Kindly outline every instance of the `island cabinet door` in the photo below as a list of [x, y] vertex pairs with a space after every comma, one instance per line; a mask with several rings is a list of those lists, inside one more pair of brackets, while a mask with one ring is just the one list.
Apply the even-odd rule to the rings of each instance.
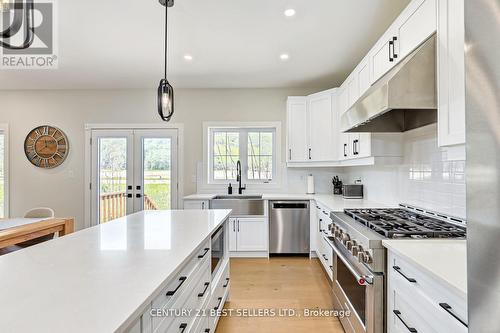
[[268, 235], [267, 224], [265, 218], [239, 218], [236, 226], [237, 230], [237, 247], [238, 251], [267, 251]]
[[237, 251], [237, 223], [238, 223], [237, 219], [233, 218], [230, 218], [229, 221], [229, 251]]

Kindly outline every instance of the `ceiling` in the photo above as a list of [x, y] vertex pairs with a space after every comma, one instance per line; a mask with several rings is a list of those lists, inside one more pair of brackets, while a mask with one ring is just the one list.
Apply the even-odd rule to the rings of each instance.
[[[175, 6], [169, 12], [169, 81], [177, 88], [252, 88], [287, 87], [327, 88], [339, 85], [410, 0], [251, 0], [176, 0]], [[57, 1], [58, 14], [59, 70], [0, 70], [0, 89], [118, 89], [155, 88], [162, 75], [164, 8], [155, 0], [134, 1], [130, 0], [69, 0]], [[283, 13], [286, 8], [294, 8], [297, 15], [288, 19]], [[287, 61], [279, 60], [282, 53], [290, 54]], [[193, 61], [183, 60], [186, 53], [192, 55]]]

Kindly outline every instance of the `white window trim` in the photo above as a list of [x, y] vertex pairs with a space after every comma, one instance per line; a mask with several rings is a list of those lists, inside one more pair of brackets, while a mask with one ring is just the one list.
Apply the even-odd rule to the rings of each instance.
[[0, 130], [4, 135], [4, 192], [4, 214], [5, 218], [10, 217], [9, 212], [10, 202], [9, 179], [9, 166], [10, 168], [9, 161], [9, 129], [8, 124], [0, 124]]
[[[281, 126], [281, 122], [203, 122], [203, 162], [201, 182], [197, 191], [225, 190], [230, 181], [233, 185], [233, 192], [237, 187], [235, 180], [211, 180], [210, 172], [213, 162], [211, 158], [213, 148], [211, 144], [212, 140], [209, 137], [212, 129], [221, 129], [230, 131], [233, 130], [237, 131], [242, 129], [255, 130], [271, 130], [275, 132], [273, 145], [274, 150], [273, 155], [273, 178], [271, 182], [266, 182], [259, 180], [247, 180], [246, 170], [243, 170], [243, 184], [248, 185], [246, 190], [254, 190], [275, 188], [279, 188], [281, 184], [282, 173], [281, 158], [281, 145], [282, 139]], [[247, 159], [247, 147], [240, 147], [240, 155]], [[241, 161], [244, 168], [248, 167], [246, 161]]]

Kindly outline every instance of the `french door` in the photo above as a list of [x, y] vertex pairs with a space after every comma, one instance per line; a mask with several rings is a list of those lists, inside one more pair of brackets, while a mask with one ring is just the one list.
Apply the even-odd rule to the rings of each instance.
[[176, 129], [158, 129], [144, 130], [101, 129], [92, 131], [92, 178], [91, 182], [92, 202], [92, 225], [106, 222], [142, 210], [160, 210], [173, 209], [177, 207], [177, 192], [178, 188], [177, 173], [177, 146], [178, 134]]

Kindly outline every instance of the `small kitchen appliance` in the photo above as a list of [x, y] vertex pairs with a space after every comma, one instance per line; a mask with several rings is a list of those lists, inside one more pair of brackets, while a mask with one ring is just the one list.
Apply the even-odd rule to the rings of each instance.
[[363, 197], [363, 185], [361, 184], [344, 184], [342, 188], [343, 199], [362, 199]]

